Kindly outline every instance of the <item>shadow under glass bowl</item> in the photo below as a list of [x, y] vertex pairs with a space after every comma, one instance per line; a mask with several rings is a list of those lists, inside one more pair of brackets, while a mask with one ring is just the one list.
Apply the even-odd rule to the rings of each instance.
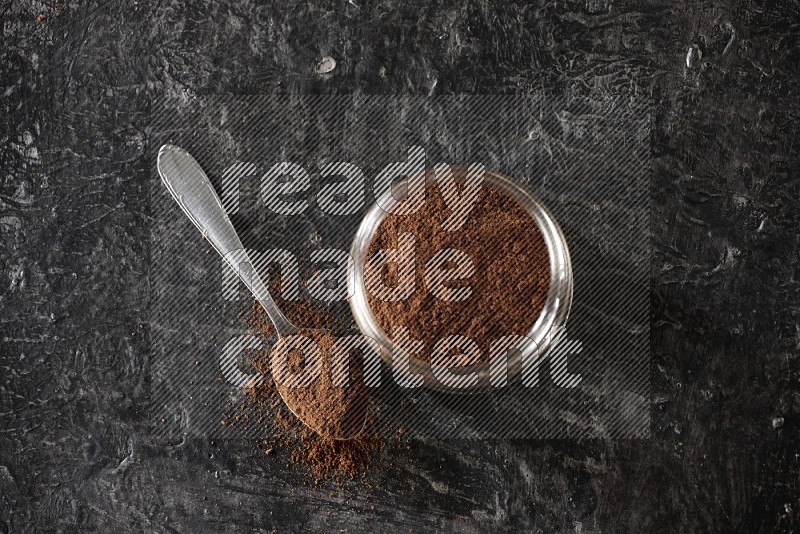
[[[507, 355], [508, 381], [514, 380], [520, 373], [522, 360], [533, 356], [538, 351], [539, 356], [544, 355], [553, 340], [552, 334], [559, 327], [565, 326], [571, 306], [573, 293], [573, 278], [570, 256], [564, 234], [553, 216], [543, 203], [514, 180], [498, 172], [486, 169], [483, 184], [501, 190], [518, 202], [534, 220], [542, 234], [547, 247], [550, 267], [550, 284], [544, 307], [538, 318], [526, 336], [529, 340]], [[349, 277], [348, 300], [357, 326], [363, 335], [374, 340], [380, 345], [382, 359], [391, 367], [396, 360], [403, 361], [408, 358], [408, 368], [394, 369], [395, 374], [409, 378], [414, 375], [422, 375], [425, 387], [437, 390], [458, 393], [479, 392], [491, 386], [489, 362], [450, 369], [457, 374], [476, 373], [478, 377], [475, 385], [455, 388], [441, 383], [432, 373], [430, 363], [406, 353], [394, 344], [377, 322], [369, 304], [364, 277], [364, 268], [371, 242], [380, 225], [392, 209], [399, 204], [390, 187], [366, 213], [354, 237], [350, 252], [353, 262], [353, 275]]]

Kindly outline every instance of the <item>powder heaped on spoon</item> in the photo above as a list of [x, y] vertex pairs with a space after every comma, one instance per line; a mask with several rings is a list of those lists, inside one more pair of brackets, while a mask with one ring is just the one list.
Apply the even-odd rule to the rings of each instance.
[[297, 335], [281, 339], [271, 353], [270, 366], [277, 389], [291, 410], [302, 420], [320, 434], [337, 439], [348, 439], [357, 436], [363, 429], [366, 418], [366, 411], [369, 398], [359, 364], [355, 362], [351, 366], [349, 350], [336, 352], [337, 338], [331, 332], [323, 330], [302, 331]]

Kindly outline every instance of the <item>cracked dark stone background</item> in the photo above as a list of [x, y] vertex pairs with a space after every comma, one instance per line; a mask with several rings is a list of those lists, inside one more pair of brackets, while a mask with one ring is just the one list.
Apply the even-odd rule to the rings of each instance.
[[[605, 0], [464, 3], [375, 1], [279, 2], [263, 6], [251, 1], [2, 1], [0, 8], [0, 312], [0, 531], [251, 532], [293, 529], [371, 531], [402, 529], [616, 532], [665, 531], [769, 532], [797, 530], [800, 507], [799, 374], [800, 350], [800, 170], [798, 146], [800, 63], [800, 4], [784, 0], [649, 1]], [[368, 480], [312, 486], [300, 465], [288, 467], [249, 444], [191, 440], [170, 448], [152, 440], [148, 428], [149, 185], [153, 178], [147, 129], [150, 103], [163, 95], [318, 93], [415, 94], [521, 94], [534, 91], [557, 93], [596, 91], [642, 95], [652, 101], [652, 438], [640, 441], [412, 441], [387, 448]]]

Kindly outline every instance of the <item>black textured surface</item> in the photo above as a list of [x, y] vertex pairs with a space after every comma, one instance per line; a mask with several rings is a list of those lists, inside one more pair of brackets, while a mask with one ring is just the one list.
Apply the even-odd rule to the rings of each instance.
[[[0, 371], [0, 530], [245, 531], [297, 528], [368, 530], [402, 528], [640, 531], [787, 531], [797, 527], [800, 318], [798, 283], [800, 211], [797, 84], [800, 80], [800, 5], [790, 1], [636, 2], [606, 0], [452, 5], [364, 1], [294, 2], [260, 8], [249, 2], [37, 3], [4, 1], [2, 7], [0, 170]], [[289, 468], [247, 444], [217, 444], [193, 439], [168, 449], [152, 443], [147, 427], [148, 370], [149, 160], [147, 129], [150, 102], [161, 95], [294, 92], [402, 94], [581, 92], [592, 89], [645, 95], [654, 102], [653, 151], [652, 380], [652, 439], [635, 442], [414, 442], [387, 449], [368, 487], [359, 482], [311, 488], [301, 468]], [[337, 59], [332, 72], [316, 71], [324, 55]]]

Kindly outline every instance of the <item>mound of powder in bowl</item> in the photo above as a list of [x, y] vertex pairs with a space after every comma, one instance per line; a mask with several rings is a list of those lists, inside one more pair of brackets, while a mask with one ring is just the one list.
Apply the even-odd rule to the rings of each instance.
[[[486, 184], [481, 187], [474, 204], [460, 228], [454, 230], [443, 224], [451, 213], [437, 185], [428, 183], [425, 187], [424, 204], [413, 214], [390, 214], [382, 221], [369, 246], [368, 256], [365, 278], [369, 305], [378, 324], [390, 339], [394, 339], [399, 328], [406, 328], [411, 340], [422, 341], [422, 349], [413, 356], [430, 362], [435, 344], [448, 336], [458, 335], [470, 338], [482, 351], [477, 363], [488, 361], [492, 341], [506, 335], [526, 335], [542, 313], [549, 289], [550, 269], [547, 246], [535, 221], [516, 200], [499, 188]], [[371, 289], [377, 281], [383, 287], [397, 288], [399, 284], [408, 284], [409, 276], [413, 277], [413, 289], [394, 301]], [[413, 236], [413, 265], [391, 260], [385, 252], [403, 246], [409, 250], [409, 236]], [[440, 270], [462, 271], [459, 275], [444, 281], [431, 276], [431, 265]], [[465, 177], [455, 174], [456, 184]], [[449, 249], [458, 252], [440, 252]]]

